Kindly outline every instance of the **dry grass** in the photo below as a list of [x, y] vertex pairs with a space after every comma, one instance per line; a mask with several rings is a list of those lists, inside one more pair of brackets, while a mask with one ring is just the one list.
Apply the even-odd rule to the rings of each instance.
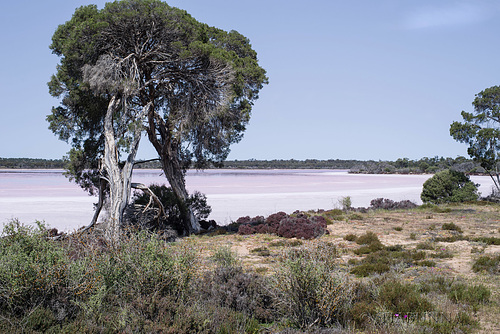
[[[483, 273], [475, 273], [471, 270], [473, 262], [479, 255], [500, 253], [500, 245], [488, 245], [472, 240], [479, 237], [500, 238], [500, 205], [470, 204], [452, 205], [405, 210], [387, 211], [382, 210], [365, 213], [357, 213], [342, 220], [336, 220], [328, 227], [330, 234], [314, 240], [298, 242], [271, 235], [260, 234], [244, 236], [233, 234], [213, 236], [197, 236], [189, 238], [209, 252], [221, 246], [228, 246], [240, 256], [244, 268], [267, 274], [273, 274], [279, 263], [279, 256], [287, 249], [294, 247], [307, 247], [322, 242], [328, 242], [336, 246], [340, 256], [341, 263], [346, 264], [351, 259], [362, 259], [352, 252], [360, 246], [354, 242], [345, 241], [343, 237], [351, 233], [359, 236], [370, 231], [375, 233], [385, 246], [400, 245], [409, 250], [421, 247], [417, 245], [432, 245], [435, 249], [423, 249], [436, 264], [436, 268], [431, 268], [472, 284], [483, 284], [492, 290], [491, 303], [479, 309], [477, 316], [481, 324], [480, 333], [489, 333], [500, 332], [500, 276]], [[458, 236], [465, 237], [470, 240], [458, 240], [454, 242], [435, 241], [441, 238], [452, 238]], [[447, 229], [453, 223], [461, 229], [462, 233]], [[411, 270], [418, 276], [419, 268]], [[266, 252], [252, 251], [266, 248]]]

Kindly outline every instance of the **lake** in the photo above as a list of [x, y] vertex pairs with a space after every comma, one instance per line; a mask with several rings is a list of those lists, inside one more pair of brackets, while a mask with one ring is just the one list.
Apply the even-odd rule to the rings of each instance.
[[[329, 209], [339, 206], [338, 201], [342, 196], [350, 196], [354, 207], [369, 206], [371, 199], [382, 197], [394, 200], [410, 200], [421, 204], [420, 197], [423, 183], [432, 175], [376, 175], [350, 174], [345, 170], [223, 170], [187, 171], [186, 186], [190, 192], [199, 191], [205, 194], [212, 209], [211, 218], [223, 226], [242, 216], [268, 215], [280, 211], [290, 213], [296, 210]], [[0, 226], [15, 218], [26, 224], [40, 220], [60, 230], [71, 231], [89, 223], [93, 214], [93, 203], [97, 202], [97, 198], [88, 195], [76, 185], [63, 176], [62, 170], [0, 170]], [[135, 170], [133, 177], [133, 182], [164, 184], [166, 180], [160, 170]], [[480, 191], [485, 195], [490, 193], [493, 183], [488, 176], [472, 176], [472, 180], [480, 185]]]

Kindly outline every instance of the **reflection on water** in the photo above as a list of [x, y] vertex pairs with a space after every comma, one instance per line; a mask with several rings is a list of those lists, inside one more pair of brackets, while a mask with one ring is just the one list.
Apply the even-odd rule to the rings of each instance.
[[[226, 170], [187, 171], [186, 184], [190, 192], [197, 190], [207, 195], [207, 199], [213, 210], [210, 218], [215, 220], [220, 224], [227, 224], [241, 216], [267, 215], [279, 211], [292, 212], [296, 210], [327, 209], [335, 207], [342, 196], [351, 196], [353, 206], [368, 206], [372, 199], [382, 197], [394, 200], [410, 200], [420, 203], [419, 197], [423, 184], [431, 175], [373, 175], [349, 174], [344, 170]], [[93, 216], [93, 204], [98, 199], [89, 196], [82, 190], [63, 176], [61, 170], [0, 170], [0, 225], [14, 218], [18, 218], [25, 223], [31, 223], [37, 220], [44, 220], [48, 225], [64, 230], [72, 230], [87, 224]], [[164, 184], [166, 181], [160, 170], [138, 170], [134, 172], [133, 182]], [[492, 183], [489, 177], [472, 177], [474, 182], [481, 184], [480, 190], [484, 195], [490, 192]]]

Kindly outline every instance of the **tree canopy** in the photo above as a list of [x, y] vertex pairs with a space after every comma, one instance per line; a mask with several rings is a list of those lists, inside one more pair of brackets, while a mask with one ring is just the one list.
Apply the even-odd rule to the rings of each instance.
[[478, 199], [477, 185], [472, 182], [464, 173], [448, 169], [437, 173], [433, 176], [424, 182], [421, 198], [424, 203], [431, 203], [436, 204], [452, 202], [474, 201]]
[[[64, 140], [71, 141], [72, 149], [68, 156], [68, 174], [86, 189], [94, 192], [104, 169], [110, 175], [111, 166], [117, 165], [123, 179], [125, 169], [131, 173], [141, 132], [145, 131], [156, 150], [166, 176], [176, 196], [185, 201], [188, 195], [184, 183], [184, 171], [192, 163], [198, 168], [205, 167], [208, 163], [217, 164], [227, 157], [230, 145], [240, 140], [250, 117], [251, 108], [267, 78], [264, 70], [258, 64], [256, 52], [252, 49], [248, 39], [235, 31], [226, 32], [199, 22], [184, 11], [157, 0], [125, 0], [106, 4], [101, 11], [94, 5], [77, 8], [71, 20], [56, 29], [51, 48], [62, 60], [49, 84], [50, 94], [62, 98], [60, 106], [53, 108], [48, 118], [51, 130]], [[198, 228], [191, 212], [185, 212], [191, 219], [189, 230], [194, 232]]]
[[477, 94], [472, 104], [474, 108], [473, 112], [462, 111], [463, 122], [453, 122], [450, 127], [450, 135], [457, 141], [468, 144], [468, 154], [484, 168], [490, 175], [495, 185], [497, 191], [500, 191], [500, 180], [498, 167], [500, 148], [500, 86], [494, 86], [484, 90]]

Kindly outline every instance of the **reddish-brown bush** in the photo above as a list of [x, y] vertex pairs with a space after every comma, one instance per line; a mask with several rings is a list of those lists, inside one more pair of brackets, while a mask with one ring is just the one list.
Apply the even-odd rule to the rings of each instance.
[[263, 234], [276, 234], [283, 237], [289, 238], [310, 239], [315, 238], [327, 232], [327, 220], [321, 216], [314, 216], [310, 218], [305, 214], [301, 213], [297, 214], [297, 217], [291, 217], [282, 211], [268, 216], [264, 221], [263, 217], [259, 216], [252, 218], [248, 217], [242, 217], [237, 220], [237, 223], [241, 223], [238, 229], [238, 234], [245, 235], [258, 233]]
[[287, 238], [312, 239], [318, 237], [322, 235], [326, 232], [326, 223], [321, 222], [317, 222], [304, 218], [289, 217], [285, 219], [280, 222], [280, 226], [277, 235]]

